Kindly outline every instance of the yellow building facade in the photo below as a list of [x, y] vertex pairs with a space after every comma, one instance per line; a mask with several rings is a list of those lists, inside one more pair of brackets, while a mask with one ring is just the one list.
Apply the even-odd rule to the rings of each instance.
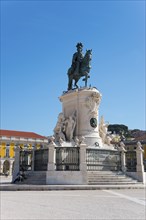
[[12, 175], [15, 159], [15, 148], [18, 147], [21, 149], [26, 149], [30, 150], [37, 149], [44, 147], [48, 144], [48, 140], [47, 137], [42, 136], [38, 134], [31, 132], [26, 132], [7, 130], [0, 130], [0, 175]]

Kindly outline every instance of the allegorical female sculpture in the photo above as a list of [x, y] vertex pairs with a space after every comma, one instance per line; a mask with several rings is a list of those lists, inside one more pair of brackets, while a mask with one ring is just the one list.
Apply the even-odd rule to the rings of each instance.
[[59, 114], [57, 123], [54, 129], [54, 134], [55, 140], [59, 142], [60, 140], [65, 141], [72, 141], [74, 136], [74, 132], [76, 124], [76, 112], [73, 112], [70, 116], [65, 118], [63, 113], [61, 113]]

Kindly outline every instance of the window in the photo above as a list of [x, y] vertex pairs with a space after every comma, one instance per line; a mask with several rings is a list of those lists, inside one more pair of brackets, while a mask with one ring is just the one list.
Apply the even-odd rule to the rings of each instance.
[[9, 146], [6, 146], [6, 157], [9, 157]]

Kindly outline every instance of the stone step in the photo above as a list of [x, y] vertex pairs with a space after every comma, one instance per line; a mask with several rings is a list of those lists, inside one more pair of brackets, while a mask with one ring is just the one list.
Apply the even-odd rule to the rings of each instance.
[[109, 173], [101, 172], [88, 172], [87, 175], [90, 176], [105, 176], [109, 177], [114, 176], [116, 177], [125, 176], [127, 177], [128, 176], [121, 172], [107, 172]]
[[88, 178], [108, 178], [106, 179], [111, 178], [116, 178], [114, 179], [118, 178], [121, 179], [125, 178], [129, 178], [134, 179], [132, 177], [124, 175], [122, 176], [123, 175], [117, 176], [112, 176], [114, 175], [109, 176], [103, 175], [102, 176], [96, 175], [91, 175], [89, 176], [88, 174]]
[[113, 174], [121, 173], [122, 174], [124, 172], [120, 171], [105, 171], [99, 170], [101, 171], [94, 170], [96, 171], [91, 170], [93, 171], [88, 171], [88, 173], [100, 173], [107, 174], [111, 174], [115, 173]]
[[118, 177], [127, 176], [125, 175], [113, 175], [115, 174], [108, 175], [104, 175], [100, 174], [102, 175], [98, 174], [100, 175], [96, 174], [89, 174], [91, 175], [86, 175], [90, 177], [90, 176], [93, 177], [91, 176], [99, 177], [97, 176], [102, 177]]
[[46, 183], [46, 171], [36, 171], [32, 172], [28, 172], [24, 175], [26, 175], [26, 179], [25, 179], [19, 184], [29, 184], [36, 185], [34, 184], [39, 185], [45, 185]]
[[41, 178], [39, 179], [43, 178], [42, 179], [46, 177], [47, 176], [26, 176], [27, 179], [36, 179]]
[[123, 173], [115, 172], [107, 172], [109, 173], [103, 172], [87, 172], [88, 175], [108, 175], [106, 176], [111, 175], [125, 175]]
[[117, 180], [115, 179], [122, 180], [126, 180], [127, 179], [132, 180], [136, 180], [134, 178], [127, 176], [113, 177], [115, 176], [110, 177], [102, 176], [103, 177], [97, 176], [93, 176], [89, 177], [88, 175], [88, 179], [110, 179]]
[[118, 172], [112, 171], [89, 171], [86, 173], [91, 174], [123, 174], [123, 172], [121, 171], [116, 171]]
[[29, 182], [33, 182], [31, 181], [36, 182], [42, 181], [40, 182], [46, 182], [46, 179], [27, 179], [23, 180], [24, 183]]
[[26, 174], [26, 176], [33, 176], [31, 175], [36, 176], [43, 176], [47, 174], [38, 174], [40, 173], [37, 174], [33, 173], [35, 174], [31, 173], [33, 174]]
[[33, 178], [33, 179], [36, 178], [45, 178], [47, 176], [45, 175], [42, 176], [38, 175], [34, 175], [36, 176], [30, 175], [32, 176], [27, 176], [25, 177], [30, 179]]
[[92, 176], [88, 176], [88, 178], [105, 178], [109, 179], [107, 178], [117, 179], [115, 178], [122, 179], [129, 178], [130, 179], [134, 179], [130, 177], [125, 175], [121, 176], [98, 176], [94, 175]]
[[20, 184], [25, 184], [38, 185], [45, 185], [46, 183], [46, 181], [41, 182], [43, 181], [29, 181], [27, 182], [23, 182]]
[[[90, 183], [89, 181], [88, 185], [134, 185], [138, 183], [133, 183], [133, 182], [123, 182], [121, 183], [121, 182], [109, 182], [107, 183], [107, 182], [92, 182]], [[138, 184], [139, 184], [139, 183]]]
[[120, 183], [125, 182], [139, 182], [136, 180], [126, 180], [128, 179], [123, 180], [119, 180], [115, 179], [117, 180], [105, 179], [95, 179], [93, 180], [88, 180], [88, 182], [122, 182]]
[[31, 178], [27, 177], [23, 180], [43, 180], [47, 178], [45, 177], [41, 178], [37, 177], [39, 178], [35, 177], [29, 177]]
[[137, 180], [129, 179], [88, 179], [88, 183], [89, 181], [92, 182], [96, 181], [101, 182], [116, 182], [114, 181], [121, 182], [125, 182], [125, 181], [129, 182], [134, 181], [139, 182]]
[[104, 178], [102, 177], [109, 178], [124, 178], [128, 176], [124, 175], [116, 175], [118, 176], [114, 175], [88, 175], [89, 179], [91, 177], [100, 178]]
[[132, 178], [127, 176], [120, 171], [121, 172], [104, 171], [91, 171], [93, 172], [88, 172], [88, 184], [91, 185], [107, 185], [105, 184], [109, 185], [113, 184], [114, 185], [120, 184], [122, 185], [131, 184], [135, 184], [139, 183], [138, 181]]
[[46, 174], [46, 171], [28, 171], [24, 174], [29, 175], [33, 175], [31, 174], [36, 175], [41, 175]]

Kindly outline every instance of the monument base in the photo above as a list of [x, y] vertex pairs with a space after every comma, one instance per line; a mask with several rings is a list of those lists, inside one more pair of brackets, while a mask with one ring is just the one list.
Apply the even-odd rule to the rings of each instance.
[[46, 184], [51, 185], [86, 185], [87, 183], [87, 172], [79, 171], [47, 171], [46, 182]]
[[[99, 128], [98, 109], [102, 95], [100, 93], [95, 87], [84, 87], [79, 89], [71, 90], [65, 93], [60, 97], [59, 96], [61, 103], [62, 101], [62, 113], [59, 113], [63, 115], [58, 121], [57, 123], [58, 125], [59, 123], [60, 127], [59, 129], [63, 132], [61, 133], [60, 131], [60, 140], [62, 136], [63, 137], [62, 133], [63, 133], [65, 137], [63, 141], [70, 141], [84, 137], [85, 141], [88, 146], [97, 147], [97, 146], [101, 148], [103, 147], [102, 140], [99, 134]], [[69, 133], [65, 127], [66, 125], [66, 121], [72, 119], [74, 119], [75, 124], [74, 129], [69, 131], [72, 132], [72, 139], [69, 139]], [[70, 127], [72, 127], [72, 124], [70, 124]], [[62, 120], [60, 124], [60, 119]]]

